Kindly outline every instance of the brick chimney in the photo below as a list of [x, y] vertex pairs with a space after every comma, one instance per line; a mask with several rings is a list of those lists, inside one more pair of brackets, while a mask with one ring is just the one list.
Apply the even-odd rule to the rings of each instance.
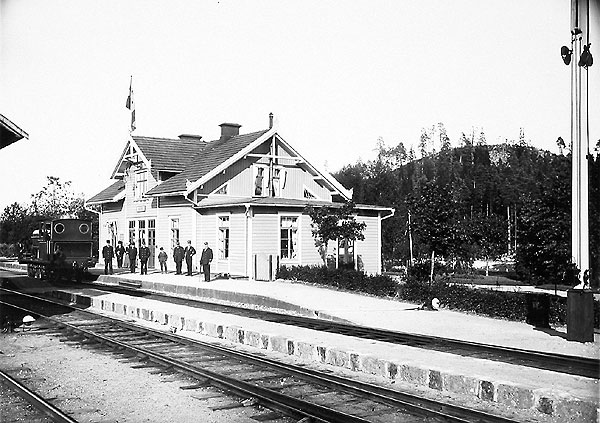
[[227, 139], [237, 135], [239, 135], [239, 129], [241, 125], [234, 123], [223, 123], [219, 125], [221, 128], [221, 135], [220, 139]]
[[201, 135], [189, 134], [182, 134], [177, 137], [181, 140], [190, 140], [200, 141], [202, 140], [202, 136]]

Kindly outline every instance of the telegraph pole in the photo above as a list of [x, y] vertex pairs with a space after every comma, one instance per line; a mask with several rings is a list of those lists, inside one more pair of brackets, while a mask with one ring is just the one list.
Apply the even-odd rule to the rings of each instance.
[[582, 288], [589, 283], [589, 279], [583, 277], [589, 274], [590, 261], [589, 250], [589, 217], [588, 212], [589, 204], [588, 167], [589, 126], [588, 121], [588, 67], [583, 60], [582, 53], [587, 50], [589, 55], [589, 0], [571, 0], [571, 86], [571, 118], [572, 182], [572, 258], [574, 263], [580, 271], [579, 276], [579, 283], [575, 288]]
[[571, 341], [594, 342], [593, 313], [593, 296], [589, 286], [590, 277], [589, 234], [589, 203], [588, 158], [589, 151], [588, 74], [588, 67], [592, 66], [593, 60], [590, 52], [589, 25], [589, 0], [571, 0], [571, 49], [563, 45], [561, 53], [564, 63], [571, 66], [571, 130], [572, 170], [572, 260], [579, 270], [579, 283], [567, 292], [567, 339]]

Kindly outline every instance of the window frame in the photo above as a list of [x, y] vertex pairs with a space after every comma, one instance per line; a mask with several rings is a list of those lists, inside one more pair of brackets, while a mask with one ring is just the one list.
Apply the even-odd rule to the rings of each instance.
[[[170, 226], [169, 224], [170, 230], [170, 237], [171, 251], [172, 253], [174, 249], [178, 240], [181, 244], [180, 237], [180, 217], [178, 216], [169, 216]], [[176, 238], [174, 235], [176, 232]], [[173, 224], [176, 222], [176, 225]]]
[[[217, 249], [217, 260], [220, 262], [229, 262], [231, 255], [231, 213], [224, 213], [216, 215], [216, 227], [217, 243], [216, 241]], [[225, 230], [226, 237], [223, 239], [221, 239], [221, 235], [223, 232]], [[223, 241], [225, 241], [225, 246], [222, 245]], [[226, 220], [227, 224], [222, 224]]]
[[[281, 263], [288, 264], [296, 264], [301, 263], [301, 237], [302, 217], [302, 213], [296, 213], [282, 212], [278, 214], [278, 222], [277, 220], [278, 228], [278, 255], [280, 258]], [[296, 225], [295, 229], [296, 235], [295, 239], [296, 243], [296, 248], [291, 250], [296, 253], [295, 257], [283, 257], [282, 250], [282, 230], [284, 230], [282, 223], [285, 218], [295, 219]], [[291, 235], [288, 239], [293, 243], [294, 238]], [[289, 251], [289, 244], [288, 246], [288, 253]]]
[[144, 168], [143, 169], [139, 169], [134, 172], [133, 177], [133, 181], [134, 201], [140, 201], [144, 200], [143, 195], [148, 189], [148, 170]]

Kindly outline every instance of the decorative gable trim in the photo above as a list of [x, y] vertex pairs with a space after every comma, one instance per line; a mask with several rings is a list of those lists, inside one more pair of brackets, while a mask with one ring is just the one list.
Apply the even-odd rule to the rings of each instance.
[[346, 200], [352, 200], [352, 190], [349, 190], [344, 187], [328, 172], [324, 170], [319, 167], [314, 165], [309, 162], [300, 154], [288, 143], [284, 140], [277, 134], [276, 136], [278, 140], [293, 152], [297, 157], [301, 159], [301, 163], [308, 167], [314, 174], [315, 172], [314, 179], [317, 180], [322, 180], [329, 185], [332, 191], [336, 191]]
[[188, 194], [217, 175], [248, 154], [254, 149], [265, 141], [276, 134], [275, 128], [272, 128], [265, 133], [239, 152], [233, 155], [218, 166], [214, 168], [202, 177], [194, 182], [190, 182], [190, 185], [186, 184], [186, 195]]
[[111, 179], [121, 179], [125, 176], [124, 172], [118, 172], [121, 166], [124, 161], [128, 161], [135, 164], [128, 156], [128, 152], [130, 147], [135, 148], [137, 154], [141, 160], [146, 166], [149, 171], [151, 168], [151, 161], [147, 159], [143, 152], [133, 138], [130, 138], [125, 147], [116, 166], [111, 175]]

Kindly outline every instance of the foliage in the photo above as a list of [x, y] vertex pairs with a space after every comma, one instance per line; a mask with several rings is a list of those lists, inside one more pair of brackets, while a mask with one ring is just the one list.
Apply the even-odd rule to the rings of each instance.
[[[450, 284], [448, 278], [441, 278], [430, 287], [426, 284], [414, 277], [410, 277], [401, 287], [397, 298], [419, 304], [423, 304], [435, 297], [439, 299], [441, 306], [450, 309], [473, 313], [480, 315], [517, 321], [525, 321], [528, 313], [525, 293], [498, 291], [483, 289], [475, 289], [459, 284]], [[566, 325], [567, 310], [566, 305], [566, 298], [551, 296], [549, 307], [549, 320], [551, 324]], [[600, 328], [600, 305], [598, 301], [594, 301], [594, 328]]]
[[346, 239], [354, 241], [357, 240], [364, 240], [363, 232], [366, 227], [365, 222], [357, 222], [354, 216], [354, 203], [348, 202], [339, 207], [320, 207], [306, 206], [305, 211], [312, 219], [311, 226], [315, 244], [319, 252], [324, 263], [326, 263], [327, 244], [329, 240]]
[[28, 212], [27, 208], [15, 202], [5, 208], [0, 218], [0, 243], [15, 244], [28, 237], [31, 232], [34, 225], [34, 219]]
[[0, 257], [16, 257], [18, 254], [18, 249], [16, 244], [14, 244], [0, 243]]
[[[571, 153], [555, 154], [529, 147], [525, 131], [521, 130], [518, 139], [497, 145], [488, 145], [483, 132], [474, 130], [469, 134], [463, 133], [453, 149], [442, 124], [424, 129], [416, 142], [419, 152], [416, 158], [412, 147], [407, 149], [401, 141], [396, 147], [387, 147], [382, 139], [378, 140], [376, 160], [346, 166], [334, 175], [345, 187], [354, 189], [353, 202], [393, 207], [396, 214], [382, 222], [382, 262], [395, 264], [408, 264], [411, 253], [409, 235], [412, 239], [412, 255], [417, 259], [430, 257], [432, 251], [452, 266], [467, 266], [477, 259], [493, 259], [505, 255], [515, 256], [519, 273], [523, 279], [532, 281], [561, 282], [573, 271], [570, 261], [570, 207]], [[589, 156], [590, 180], [590, 252], [593, 278], [597, 287], [600, 279], [600, 201], [594, 200], [600, 198], [600, 157]], [[411, 217], [410, 228], [408, 224], [409, 212]]]
[[350, 269], [329, 269], [325, 266], [282, 266], [278, 269], [277, 278], [304, 282], [330, 286], [341, 289], [366, 293], [381, 296], [392, 296], [396, 295], [397, 285], [389, 276], [381, 275], [370, 276], [358, 271]]
[[96, 240], [98, 236], [98, 215], [85, 209], [83, 196], [72, 193], [71, 181], [63, 182], [57, 177], [48, 176], [46, 185], [38, 192], [31, 195], [32, 201], [30, 205], [22, 205], [14, 203], [6, 207], [0, 217], [0, 243], [6, 243], [12, 246], [12, 251], [17, 248], [13, 245], [29, 239], [39, 220], [65, 217], [87, 219], [92, 220], [92, 232]]
[[[385, 297], [391, 297], [421, 305], [430, 302], [433, 297], [438, 298], [442, 307], [449, 309], [497, 318], [518, 321], [525, 321], [527, 316], [526, 294], [521, 292], [511, 292], [472, 288], [461, 284], [451, 283], [448, 276], [437, 277], [431, 285], [424, 281], [428, 279], [428, 264], [424, 262], [414, 266], [403, 283], [398, 284], [386, 275], [368, 276], [360, 272], [351, 270], [329, 269], [324, 266], [283, 266], [278, 269], [277, 278], [310, 283]], [[549, 319], [551, 324], [566, 325], [566, 298], [552, 296], [550, 300]], [[600, 328], [600, 303], [594, 300], [594, 328]], [[436, 271], [441, 274], [446, 272], [448, 268], [436, 262]]]
[[33, 215], [45, 218], [75, 217], [84, 210], [83, 205], [83, 199], [78, 197], [72, 190], [70, 181], [62, 182], [59, 177], [47, 176], [47, 185], [43, 187], [40, 191], [32, 195], [30, 211]]

